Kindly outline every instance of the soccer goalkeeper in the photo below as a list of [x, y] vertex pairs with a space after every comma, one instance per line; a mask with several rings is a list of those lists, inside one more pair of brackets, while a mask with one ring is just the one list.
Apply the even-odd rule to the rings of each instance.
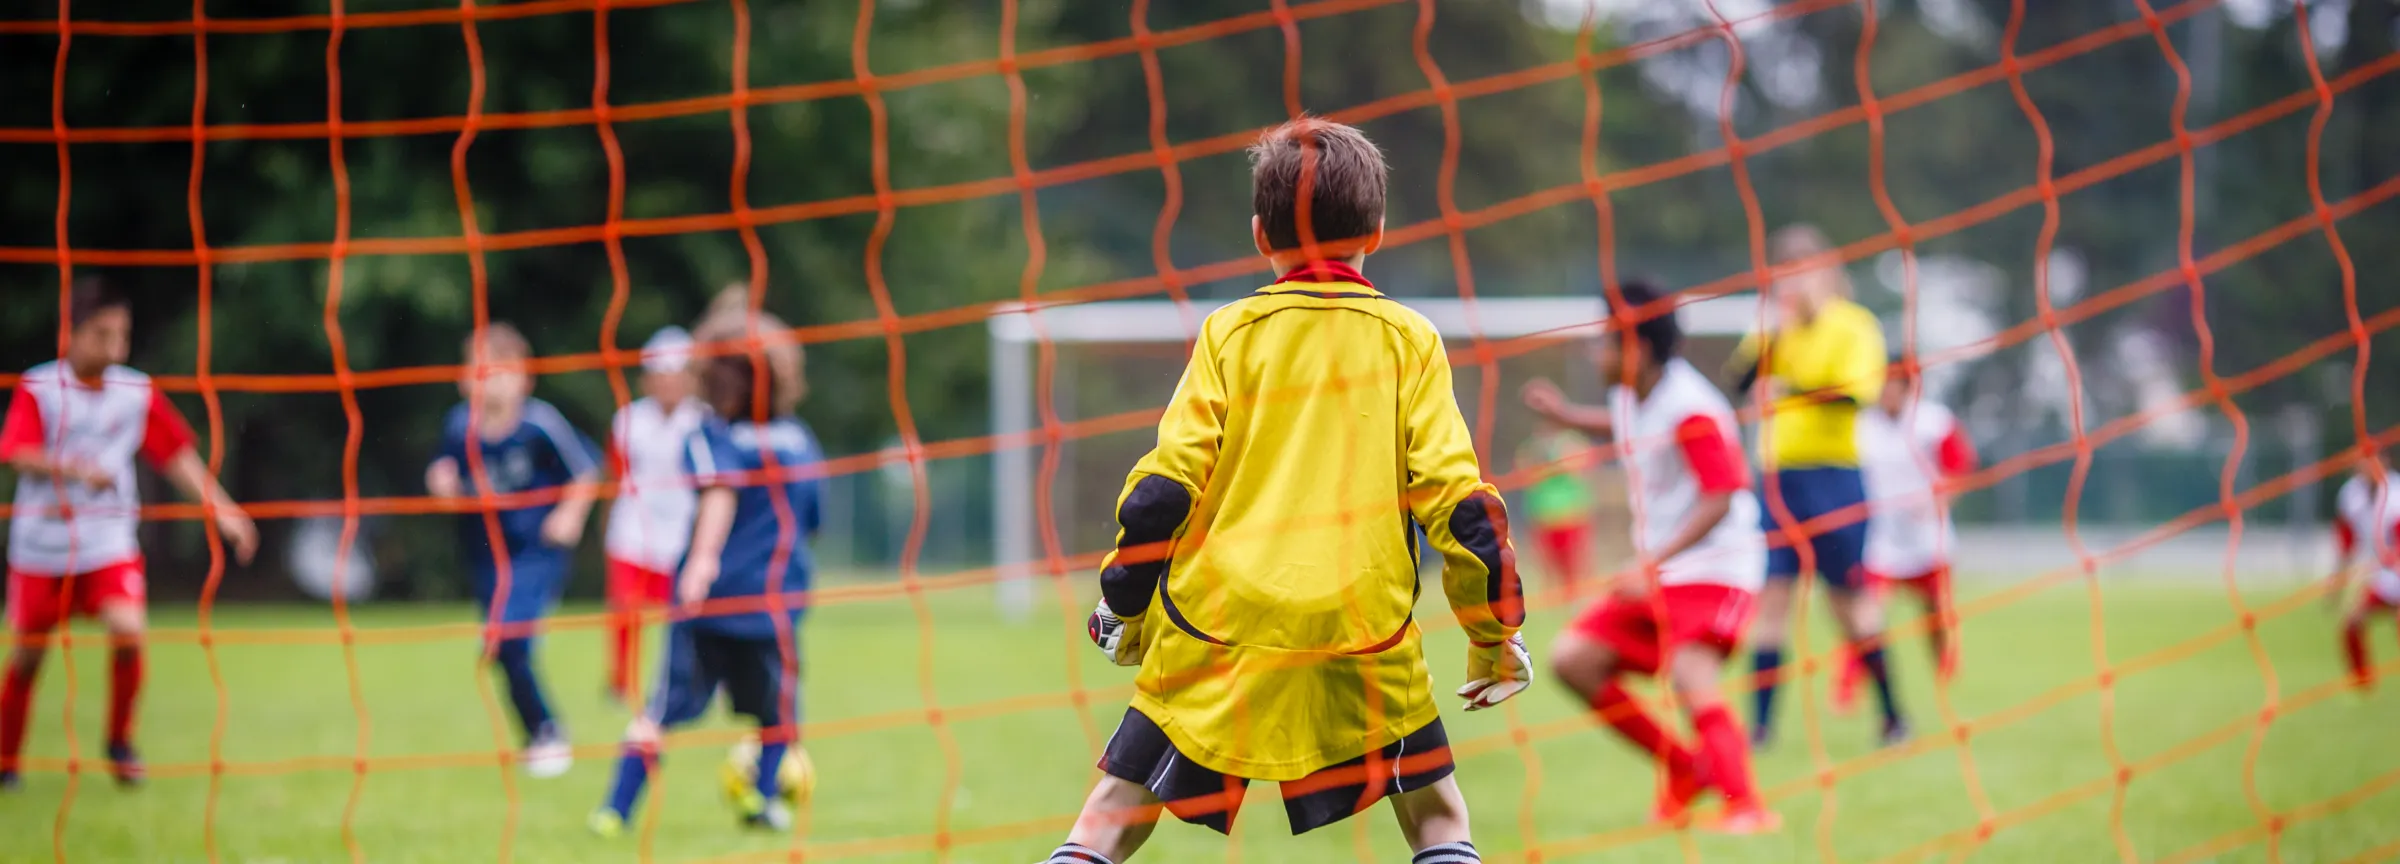
[[1380, 151], [1357, 129], [1304, 117], [1267, 132], [1252, 148], [1255, 244], [1280, 278], [1208, 317], [1150, 452], [1133, 469], [1118, 504], [1119, 542], [1101, 574], [1103, 600], [1091, 619], [1092, 636], [1118, 665], [1140, 665], [1133, 702], [1099, 762], [1104, 774], [1051, 864], [1113, 864], [1138, 851], [1163, 809], [1183, 820], [1228, 833], [1248, 780], [1279, 781], [1290, 826], [1296, 834], [1338, 822], [1388, 796], [1418, 864], [1479, 862], [1412, 612], [1418, 589], [1412, 527], [1421, 524], [1445, 560], [1444, 589], [1470, 642], [1466, 709], [1488, 708], [1527, 687], [1530, 663], [1519, 630], [1524, 610], [1501, 498], [1481, 477], [1440, 337], [1425, 317], [1379, 294], [1356, 267], [1381, 243], [1387, 171]]

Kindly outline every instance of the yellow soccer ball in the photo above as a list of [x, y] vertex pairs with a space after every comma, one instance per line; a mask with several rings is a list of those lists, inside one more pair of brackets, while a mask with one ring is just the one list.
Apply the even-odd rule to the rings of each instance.
[[[730, 750], [721, 769], [721, 781], [729, 801], [740, 802], [753, 791], [760, 741], [754, 733], [741, 738]], [[779, 790], [781, 798], [796, 807], [807, 801], [812, 794], [816, 778], [813, 766], [804, 748], [792, 745], [787, 751], [779, 769]]]

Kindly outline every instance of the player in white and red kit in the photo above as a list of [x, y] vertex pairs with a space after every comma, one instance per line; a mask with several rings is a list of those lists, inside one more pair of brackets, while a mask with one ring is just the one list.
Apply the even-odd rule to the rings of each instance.
[[689, 440], [708, 415], [708, 409], [692, 396], [696, 386], [687, 368], [692, 345], [686, 330], [670, 326], [655, 333], [642, 349], [643, 397], [626, 405], [613, 419], [610, 445], [620, 492], [611, 509], [605, 539], [607, 558], [606, 593], [611, 615], [610, 692], [625, 705], [637, 704], [641, 692], [636, 670], [640, 665], [643, 610], [669, 603], [692, 530], [697, 497], [691, 479], [681, 470]]
[[2373, 685], [2373, 670], [2365, 635], [2366, 625], [2378, 615], [2400, 623], [2400, 499], [2400, 473], [2389, 471], [2379, 454], [2368, 450], [2357, 459], [2353, 475], [2337, 492], [2336, 538], [2340, 555], [2328, 595], [2330, 603], [2343, 605], [2353, 568], [2362, 558], [2372, 574], [2361, 597], [2347, 609], [2342, 626], [2346, 658], [2353, 685], [2364, 691]]
[[53, 631], [72, 614], [97, 617], [110, 633], [111, 668], [105, 742], [112, 775], [123, 785], [139, 782], [143, 770], [132, 740], [135, 701], [143, 678], [145, 567], [135, 534], [140, 517], [134, 464], [146, 460], [189, 497], [209, 503], [219, 531], [243, 564], [256, 552], [255, 526], [220, 486], [193, 448], [193, 432], [146, 374], [118, 365], [127, 358], [131, 318], [127, 303], [88, 279], [74, 288], [69, 305], [70, 334], [65, 359], [28, 369], [14, 390], [0, 435], [0, 456], [18, 473], [8, 547], [8, 621], [15, 641], [0, 688], [0, 789], [15, 787], [34, 685]]
[[[1747, 741], [1718, 688], [1725, 660], [1739, 645], [1766, 569], [1767, 547], [1731, 404], [1710, 380], [1677, 355], [1681, 336], [1670, 303], [1645, 284], [1622, 285], [1622, 305], [1612, 313], [1612, 333], [1600, 340], [1597, 360], [1605, 380], [1615, 382], [1607, 409], [1570, 405], [1547, 380], [1528, 383], [1527, 406], [1556, 422], [1613, 439], [1627, 470], [1639, 566], [1560, 635], [1551, 655], [1556, 676], [1618, 733], [1661, 762], [1666, 780], [1655, 815], [1662, 820], [1680, 819], [1692, 801], [1712, 787], [1727, 799], [1724, 816], [1703, 826], [1728, 833], [1763, 833], [1777, 830], [1781, 818], [1760, 801], [1753, 782]], [[1691, 716], [1698, 746], [1687, 745], [1657, 724], [1618, 679], [1625, 674], [1666, 675]]]
[[[1951, 589], [1951, 553], [1957, 542], [1945, 482], [1974, 470], [1977, 460], [1974, 447], [1953, 412], [1939, 403], [1911, 399], [1915, 370], [1895, 356], [1877, 406], [1859, 413], [1855, 432], [1871, 513], [1864, 564], [1875, 603], [1885, 602], [1891, 589], [1898, 586], [1918, 596], [1928, 618], [1928, 631], [1940, 679], [1946, 681], [1956, 672], [1959, 654]], [[1836, 682], [1833, 702], [1838, 711], [1852, 706], [1864, 669], [1848, 648]]]

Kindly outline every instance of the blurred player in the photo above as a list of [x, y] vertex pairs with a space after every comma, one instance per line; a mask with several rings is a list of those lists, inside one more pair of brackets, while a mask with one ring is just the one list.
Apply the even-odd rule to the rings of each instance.
[[1252, 147], [1255, 244], [1281, 278], [1208, 317], [1151, 452], [1134, 467], [1118, 505], [1119, 541], [1101, 574], [1102, 601], [1091, 618], [1092, 636], [1116, 664], [1141, 666], [1135, 698], [1101, 757], [1102, 777], [1063, 844], [1043, 860], [1055, 864], [1121, 863], [1144, 844], [1163, 809], [1183, 820], [1227, 833], [1249, 780], [1280, 781], [1288, 822], [1295, 834], [1338, 822], [1389, 796], [1416, 864], [1479, 862], [1412, 612], [1418, 588], [1410, 522], [1422, 525], [1446, 562], [1443, 587], [1469, 641], [1467, 709], [1489, 708], [1528, 686], [1530, 661], [1517, 632], [1524, 611], [1501, 499], [1480, 474], [1439, 334], [1423, 316], [1379, 294], [1355, 268], [1381, 244], [1387, 173], [1381, 152], [1353, 127], [1304, 117], [1269, 131]]
[[691, 395], [696, 383], [688, 368], [692, 340], [681, 327], [668, 327], [657, 332], [642, 348], [642, 397], [622, 408], [612, 422], [611, 452], [621, 491], [610, 511], [605, 540], [608, 561], [606, 590], [612, 623], [608, 691], [624, 704], [632, 704], [638, 695], [643, 610], [671, 601], [676, 573], [690, 536], [696, 494], [682, 468], [688, 441], [709, 410]]
[[68, 311], [70, 332], [64, 359], [28, 369], [14, 390], [0, 435], [0, 455], [18, 475], [9, 535], [7, 605], [13, 644], [0, 693], [0, 789], [16, 788], [33, 687], [54, 629], [75, 613], [98, 618], [110, 635], [110, 680], [105, 742], [111, 773], [120, 784], [133, 785], [143, 778], [142, 764], [132, 743], [136, 699], [144, 676], [145, 563], [136, 539], [140, 504], [134, 468], [138, 456], [190, 498], [211, 505], [218, 530], [241, 563], [249, 563], [258, 545], [254, 524], [217, 482], [193, 447], [194, 433], [147, 375], [121, 365], [128, 355], [131, 318], [128, 303], [88, 278], [72, 289]]
[[[1887, 378], [1876, 408], [1861, 412], [1857, 422], [1858, 445], [1871, 511], [1865, 568], [1875, 602], [1882, 603], [1891, 587], [1904, 587], [1920, 599], [1940, 681], [1949, 681], [1959, 661], [1951, 599], [1951, 553], [1957, 542], [1950, 515], [1946, 482], [1975, 469], [1975, 449], [1953, 412], [1938, 402], [1916, 400], [1910, 390], [1917, 374], [1896, 354], [1887, 365]], [[1842, 664], [1833, 696], [1836, 710], [1849, 710], [1865, 668], [1852, 653]]]
[[[1707, 826], [1727, 833], [1748, 834], [1776, 831], [1781, 818], [1762, 804], [1753, 785], [1747, 744], [1718, 687], [1726, 661], [1737, 648], [1764, 576], [1766, 547], [1732, 408], [1715, 385], [1678, 355], [1682, 335], [1673, 311], [1648, 284], [1626, 283], [1620, 289], [1623, 305], [1610, 319], [1624, 321], [1623, 309], [1656, 314], [1601, 338], [1596, 358], [1605, 380], [1614, 383], [1606, 410], [1569, 404], [1550, 381], [1536, 379], [1524, 391], [1528, 408], [1556, 423], [1615, 439], [1624, 454], [1639, 565], [1618, 581], [1615, 593], [1592, 604], [1571, 627], [1561, 633], [1551, 655], [1552, 670], [1575, 695], [1629, 742], [1660, 760], [1666, 780], [1654, 817], [1663, 821], [1678, 820], [1700, 792], [1713, 787], [1727, 800], [1725, 815]], [[1698, 740], [1697, 752], [1660, 727], [1618, 679], [1624, 674], [1666, 675], [1689, 714]]]
[[1551, 585], [1572, 600], [1583, 571], [1593, 516], [1592, 490], [1585, 474], [1593, 460], [1591, 440], [1575, 430], [1543, 417], [1535, 433], [1519, 450], [1516, 461], [1519, 471], [1536, 470], [1542, 475], [1528, 486], [1522, 500], [1534, 527]]
[[[1864, 558], [1869, 522], [1855, 434], [1856, 417], [1883, 394], [1886, 354], [1880, 326], [1871, 312], [1846, 298], [1847, 281], [1824, 236], [1809, 226], [1792, 226], [1778, 231], [1770, 241], [1776, 264], [1797, 267], [1766, 290], [1779, 316], [1772, 329], [1744, 340], [1733, 358], [1741, 392], [1761, 388], [1770, 410], [1762, 421], [1765, 469], [1762, 523], [1769, 536], [1767, 582], [1760, 595], [1753, 659], [1756, 681], [1753, 743], [1762, 746], [1772, 739], [1773, 707], [1792, 615], [1793, 589], [1802, 570], [1804, 545], [1833, 601], [1835, 616], [1849, 646], [1876, 686], [1882, 709], [1882, 741], [1888, 745], [1906, 740], [1909, 730], [1897, 703], [1882, 649], [1880, 608], [1865, 589]], [[1788, 527], [1776, 517], [1777, 499], [1791, 521]]]
[[[480, 482], [492, 496], [533, 496], [531, 501], [494, 504], [501, 545], [496, 555], [483, 511], [470, 511], [457, 516], [458, 541], [470, 567], [474, 597], [486, 622], [485, 647], [503, 676], [525, 742], [524, 769], [535, 777], [554, 777], [571, 768], [572, 752], [565, 732], [549, 707], [534, 666], [534, 639], [539, 623], [556, 603], [569, 575], [573, 554], [594, 501], [599, 473], [594, 447], [549, 403], [530, 397], [531, 380], [524, 366], [532, 354], [523, 336], [510, 324], [494, 322], [465, 343], [466, 364], [460, 386], [469, 401], [449, 411], [440, 452], [427, 469], [428, 492], [443, 498], [475, 497]], [[476, 446], [480, 465], [469, 456], [470, 441]]]
[[[621, 835], [658, 760], [661, 733], [701, 718], [722, 687], [734, 712], [754, 718], [760, 728], [755, 787], [736, 797], [743, 822], [754, 827], [788, 831], [792, 813], [779, 799], [780, 767], [796, 736], [797, 661], [797, 631], [813, 569], [808, 542], [821, 522], [819, 479], [799, 475], [822, 460], [810, 429], [793, 415], [803, 395], [799, 347], [782, 336], [782, 324], [761, 313], [757, 332], [769, 342], [760, 361], [747, 354], [718, 357], [704, 364], [699, 387], [715, 413], [688, 442], [685, 469], [701, 491], [690, 546], [677, 585], [677, 599], [688, 617], [669, 626], [665, 674], [643, 714], [630, 723], [607, 801], [590, 817], [590, 829], [604, 836]], [[730, 328], [704, 323], [697, 337], [718, 345], [740, 339], [747, 330], [738, 318]], [[758, 365], [768, 370], [767, 403], [758, 402]]]
[[2379, 453], [2369, 449], [2355, 459], [2353, 476], [2338, 490], [2336, 530], [2339, 556], [2328, 597], [2338, 608], [2346, 601], [2348, 582], [2364, 548], [2364, 564], [2373, 574], [2365, 591], [2346, 611], [2342, 623], [2346, 661], [2353, 685], [2363, 691], [2373, 687], [2373, 668], [2364, 629], [2378, 615], [2400, 623], [2400, 503], [2393, 499], [2400, 491], [2400, 473], [2389, 471]]

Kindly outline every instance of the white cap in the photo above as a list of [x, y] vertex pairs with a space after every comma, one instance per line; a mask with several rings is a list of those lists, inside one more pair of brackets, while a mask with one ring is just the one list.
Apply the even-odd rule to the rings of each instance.
[[664, 374], [678, 373], [685, 369], [689, 360], [693, 343], [692, 338], [684, 329], [674, 326], [668, 326], [656, 332], [645, 344], [641, 352], [642, 367], [648, 372]]

